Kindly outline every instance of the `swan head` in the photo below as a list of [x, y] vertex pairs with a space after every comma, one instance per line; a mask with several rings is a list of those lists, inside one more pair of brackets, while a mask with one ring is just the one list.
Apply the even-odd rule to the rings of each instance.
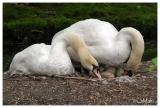
[[91, 55], [91, 54], [85, 51], [86, 52], [81, 51], [80, 60], [83, 67], [89, 71], [95, 70], [94, 69], [99, 67], [97, 60], [92, 56]]
[[97, 61], [89, 52], [90, 51], [83, 51], [83, 49], [81, 49], [80, 59], [82, 66], [90, 72], [92, 72], [100, 79], [98, 80], [102, 80], [102, 78], [99, 71], [99, 65]]

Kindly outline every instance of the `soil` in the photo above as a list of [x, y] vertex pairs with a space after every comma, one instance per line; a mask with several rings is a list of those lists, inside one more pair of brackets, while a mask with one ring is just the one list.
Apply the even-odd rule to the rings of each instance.
[[124, 76], [118, 77], [114, 79], [106, 79], [102, 81], [94, 81], [80, 79], [62, 78], [54, 77], [36, 76], [30, 77], [22, 76], [18, 76], [10, 77], [6, 74], [3, 75], [3, 104], [6, 105], [157, 105], [157, 72], [148, 72], [144, 70], [149, 66], [150, 62], [151, 61], [145, 61], [142, 65], [138, 72], [133, 75], [132, 77]]

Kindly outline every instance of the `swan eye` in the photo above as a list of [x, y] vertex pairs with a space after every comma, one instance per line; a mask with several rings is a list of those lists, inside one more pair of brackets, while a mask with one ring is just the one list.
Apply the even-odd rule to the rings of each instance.
[[97, 69], [98, 72], [99, 70], [99, 66], [97, 66], [93, 64], [92, 63], [93, 68], [94, 69], [92, 70]]

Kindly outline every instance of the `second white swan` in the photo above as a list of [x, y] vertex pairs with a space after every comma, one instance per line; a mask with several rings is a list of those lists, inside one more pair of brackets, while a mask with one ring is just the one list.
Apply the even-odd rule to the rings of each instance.
[[[93, 56], [98, 62], [99, 63], [105, 64], [106, 66], [110, 66], [117, 67], [121, 65], [125, 62], [127, 61], [125, 68], [125, 70], [132, 71], [136, 71], [138, 68], [142, 58], [144, 50], [144, 42], [143, 37], [139, 31], [131, 27], [122, 28], [118, 33], [118, 31], [113, 25], [107, 22], [98, 20], [96, 19], [85, 19], [87, 20], [80, 21], [63, 30], [59, 32], [53, 37], [52, 44], [54, 44], [56, 40], [54, 39], [61, 39], [65, 33], [69, 32], [73, 32], [79, 35], [85, 42], [86, 43], [89, 50]], [[68, 52], [72, 59], [76, 61], [80, 61], [79, 57], [77, 55], [74, 50], [70, 47], [68, 47]]]

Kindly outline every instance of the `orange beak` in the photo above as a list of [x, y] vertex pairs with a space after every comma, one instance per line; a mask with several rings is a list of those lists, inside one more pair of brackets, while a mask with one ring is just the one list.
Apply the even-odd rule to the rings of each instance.
[[93, 73], [97, 76], [99, 80], [102, 80], [102, 77], [101, 77], [99, 69], [98, 70], [97, 68], [93, 70]]

